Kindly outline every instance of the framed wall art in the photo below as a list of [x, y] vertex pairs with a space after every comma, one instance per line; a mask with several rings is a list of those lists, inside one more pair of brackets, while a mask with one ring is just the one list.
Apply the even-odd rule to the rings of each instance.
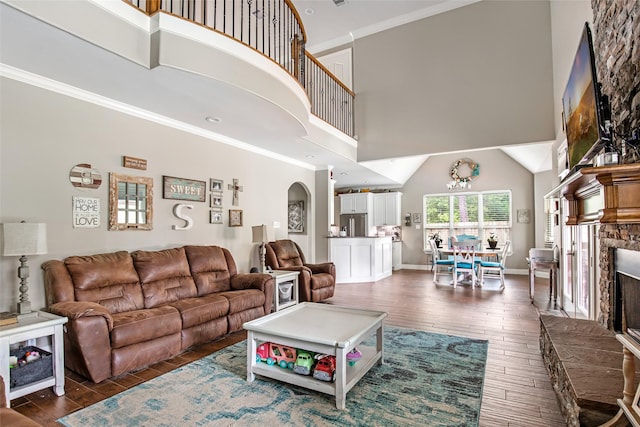
[[420, 224], [421, 222], [421, 213], [413, 213], [413, 223], [416, 224]]
[[210, 178], [210, 191], [215, 192], [222, 192], [223, 190], [223, 180]]
[[210, 197], [210, 207], [213, 208], [222, 208], [222, 194], [220, 193], [212, 193]]
[[242, 210], [238, 210], [230, 209], [229, 212], [229, 226], [231, 227], [235, 227], [242, 226], [243, 224], [243, 214]]
[[223, 211], [220, 209], [212, 209], [210, 212], [210, 223], [213, 224], [222, 224], [223, 222]]
[[530, 223], [530, 213], [529, 209], [518, 209], [517, 212], [517, 222], [520, 223]]
[[206, 198], [206, 181], [201, 181], [167, 176], [163, 176], [163, 198], [167, 199], [192, 201], [205, 202]]
[[288, 233], [304, 233], [305, 229], [304, 224], [304, 201], [300, 200], [301, 201], [290, 201], [288, 204]]

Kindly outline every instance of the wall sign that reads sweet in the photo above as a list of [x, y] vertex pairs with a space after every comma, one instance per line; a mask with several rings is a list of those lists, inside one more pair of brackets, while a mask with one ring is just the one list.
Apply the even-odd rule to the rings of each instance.
[[202, 181], [180, 178], [167, 176], [163, 176], [163, 198], [167, 199], [205, 202], [206, 198], [206, 182]]

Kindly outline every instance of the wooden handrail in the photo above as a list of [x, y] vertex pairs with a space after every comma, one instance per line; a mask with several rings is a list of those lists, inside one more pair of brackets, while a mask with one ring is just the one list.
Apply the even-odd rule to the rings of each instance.
[[307, 52], [305, 52], [306, 57], [310, 60], [321, 69], [348, 93], [352, 96], [355, 97], [355, 93], [345, 85], [329, 70], [313, 56]]
[[304, 28], [303, 22], [299, 15], [297, 10], [293, 4], [290, 0], [285, 0], [286, 4], [287, 4], [294, 15], [301, 30], [302, 34], [302, 43], [306, 44], [307, 40], [306, 32]]

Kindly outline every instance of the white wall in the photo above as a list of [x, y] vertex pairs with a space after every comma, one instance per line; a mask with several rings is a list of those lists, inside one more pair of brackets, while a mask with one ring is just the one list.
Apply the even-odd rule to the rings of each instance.
[[358, 161], [370, 160], [517, 144], [554, 140], [552, 61], [549, 2], [545, 1], [499, 1], [485, 0], [355, 40], [353, 44], [354, 84], [356, 95], [356, 132], [359, 137]]
[[[480, 165], [480, 175], [472, 183], [471, 191], [504, 190], [511, 190], [513, 211], [512, 248], [513, 253], [507, 261], [507, 269], [527, 269], [525, 258], [528, 249], [534, 245], [534, 225], [533, 215], [530, 224], [517, 223], [516, 216], [517, 209], [528, 209], [533, 213], [534, 205], [539, 201], [534, 199], [534, 176], [527, 170], [500, 150], [495, 149], [444, 155], [430, 157], [414, 175], [410, 178], [402, 189], [402, 214], [422, 212], [422, 197], [426, 194], [448, 193], [446, 185], [451, 180], [450, 167], [455, 161], [463, 157], [471, 158]], [[423, 252], [422, 228], [418, 229], [413, 225], [402, 227], [403, 251], [403, 264], [416, 265], [428, 265], [428, 258]]]
[[[44, 307], [45, 299], [40, 264], [47, 259], [62, 259], [67, 256], [140, 249], [152, 250], [191, 244], [217, 245], [228, 248], [232, 253], [241, 272], [248, 272], [251, 266], [258, 266], [257, 246], [252, 243], [251, 226], [264, 223], [271, 226], [275, 220], [287, 227], [287, 192], [292, 182], [300, 182], [313, 192], [315, 187], [315, 172], [245, 151], [201, 137], [2, 77], [0, 147], [0, 222], [46, 222], [48, 227], [48, 255], [29, 257], [31, 272], [29, 295], [34, 309]], [[153, 231], [107, 231], [108, 217], [108, 176], [110, 172], [151, 177], [154, 181], [154, 218]], [[180, 201], [162, 199], [162, 175], [207, 181], [211, 178], [224, 179], [224, 225], [209, 225], [209, 202], [183, 202], [194, 205], [194, 209], [184, 211], [196, 221], [192, 229], [185, 231], [172, 230], [172, 225], [183, 225], [172, 213], [173, 206]], [[101, 226], [96, 229], [72, 228], [71, 203], [73, 195], [99, 198], [101, 205]], [[0, 264], [0, 311], [14, 311], [18, 293], [17, 257], [2, 257]], [[78, 163], [89, 163], [103, 174], [103, 185], [97, 190], [78, 190], [69, 181], [69, 170]], [[148, 165], [146, 172], [121, 167], [123, 155], [147, 159]], [[243, 227], [229, 227], [227, 211], [231, 208], [243, 210]], [[239, 207], [232, 206], [232, 192], [226, 189], [234, 177], [244, 187], [239, 197]]]

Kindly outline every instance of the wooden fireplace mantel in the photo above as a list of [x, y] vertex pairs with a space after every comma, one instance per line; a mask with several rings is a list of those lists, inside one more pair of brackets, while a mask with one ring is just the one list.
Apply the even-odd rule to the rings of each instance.
[[563, 185], [561, 191], [562, 196], [568, 201], [569, 209], [566, 225], [573, 225], [594, 222], [610, 224], [617, 224], [640, 223], [640, 162], [635, 164], [613, 165], [582, 168]]

